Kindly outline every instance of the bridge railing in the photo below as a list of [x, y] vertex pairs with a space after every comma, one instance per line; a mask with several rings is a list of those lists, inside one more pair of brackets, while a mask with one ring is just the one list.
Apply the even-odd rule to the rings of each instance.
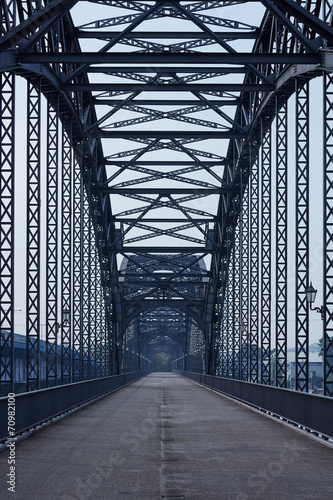
[[[148, 372], [140, 371], [85, 381], [38, 390], [0, 398], [0, 443], [19, 435], [30, 431], [30, 429], [35, 428], [65, 414], [70, 411], [124, 386], [146, 375]], [[10, 420], [10, 426], [15, 428], [14, 435], [10, 434], [11, 429], [7, 428]], [[12, 415], [14, 407], [15, 415]]]
[[224, 394], [230, 396], [293, 424], [307, 429], [326, 438], [333, 438], [333, 398], [319, 395], [259, 384], [190, 372], [180, 371], [176, 371], [178, 374]]

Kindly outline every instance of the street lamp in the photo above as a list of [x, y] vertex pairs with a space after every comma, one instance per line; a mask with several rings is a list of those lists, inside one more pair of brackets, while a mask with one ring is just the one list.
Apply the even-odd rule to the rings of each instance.
[[248, 333], [247, 332], [247, 323], [243, 322], [245, 323], [241, 323], [240, 326], [240, 330], [242, 334]]
[[62, 312], [62, 323], [57, 323], [57, 334], [59, 330], [59, 329], [68, 324], [69, 324], [70, 314], [70, 313], [69, 309], [65, 308]]
[[305, 291], [306, 296], [306, 300], [309, 305], [310, 309], [317, 312], [321, 314], [321, 318], [323, 321], [324, 317], [324, 310], [323, 306], [319, 307], [311, 307], [314, 302], [316, 297], [317, 291], [313, 286], [311, 281], [309, 286], [307, 287]]

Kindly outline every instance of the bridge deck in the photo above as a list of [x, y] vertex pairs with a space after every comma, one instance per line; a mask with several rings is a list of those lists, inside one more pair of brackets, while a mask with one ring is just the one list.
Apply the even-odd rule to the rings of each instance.
[[299, 499], [332, 499], [333, 449], [248, 408], [173, 374], [152, 374], [99, 401], [20, 444], [16, 449], [16, 496], [7, 491], [8, 455], [6, 451], [0, 455], [1, 487], [1, 498], [61, 500], [112, 499], [154, 500], [184, 498], [188, 500]]

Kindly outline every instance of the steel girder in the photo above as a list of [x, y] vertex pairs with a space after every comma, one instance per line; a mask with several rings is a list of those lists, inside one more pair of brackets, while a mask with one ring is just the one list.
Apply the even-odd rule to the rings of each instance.
[[[73, 271], [73, 221], [72, 217], [73, 181], [73, 172], [72, 165], [73, 161], [71, 143], [71, 126], [69, 123], [68, 132], [62, 129], [61, 140], [61, 146], [62, 156], [61, 160], [62, 174], [62, 181], [61, 198], [62, 202], [61, 213], [61, 224], [62, 228], [61, 241], [61, 260], [62, 264], [61, 279], [61, 311], [72, 309], [72, 301], [73, 285], [72, 281]], [[61, 322], [61, 343], [60, 341], [62, 355], [61, 362], [61, 381], [71, 381], [72, 369], [72, 356], [71, 356], [73, 340], [71, 335], [72, 329], [72, 315], [70, 315], [71, 320], [65, 325], [62, 317]]]
[[252, 163], [252, 150], [250, 153], [250, 163], [252, 166], [249, 188], [250, 192], [249, 199], [249, 227], [250, 225], [249, 272], [251, 286], [250, 289], [251, 296], [249, 299], [249, 327], [250, 331], [249, 338], [250, 347], [249, 358], [249, 381], [256, 383], [259, 381], [259, 361], [258, 357], [259, 335], [259, 171], [258, 158]]
[[288, 166], [287, 148], [288, 134], [287, 126], [288, 122], [288, 116], [287, 103], [284, 101], [281, 107], [277, 97], [276, 106], [276, 207], [276, 283], [276, 318], [275, 341], [275, 382], [278, 387], [287, 387], [287, 281], [287, 231], [288, 209], [288, 182], [287, 178]]
[[41, 81], [39, 77], [34, 81], [28, 80], [27, 105], [28, 123], [27, 134], [28, 138], [27, 165], [27, 242], [26, 285], [28, 290], [26, 304], [26, 322], [27, 326], [26, 345], [26, 364], [27, 368], [26, 385], [26, 391], [40, 389], [39, 355], [40, 351], [40, 295], [39, 291], [40, 275], [40, 249], [41, 245], [40, 236], [41, 223], [40, 216], [40, 195], [41, 183], [40, 172], [41, 156], [40, 152], [41, 144], [40, 140], [41, 132]]
[[333, 397], [333, 331], [332, 333], [333, 311], [332, 306], [333, 300], [332, 277], [332, 231], [333, 227], [332, 220], [332, 189], [333, 141], [333, 122], [332, 118], [333, 96], [333, 80], [331, 74], [324, 74], [324, 96], [325, 118], [325, 152], [324, 160], [325, 164], [324, 179], [324, 188], [325, 192], [324, 207], [324, 292], [323, 316], [324, 318], [323, 333], [323, 342], [324, 374], [325, 394]]
[[[37, 92], [47, 95], [50, 105], [50, 114], [58, 112], [73, 149], [76, 165], [74, 188], [73, 272], [70, 268], [70, 243], [62, 255], [66, 276], [74, 272], [73, 290], [76, 306], [72, 307], [74, 337], [62, 330], [63, 349], [73, 343], [73, 367], [64, 354], [63, 380], [67, 380], [71, 369], [75, 380], [89, 375], [89, 353], [97, 348], [91, 334], [90, 307], [96, 307], [97, 287], [89, 287], [95, 272], [90, 266], [91, 259], [100, 262], [104, 307], [102, 316], [110, 330], [111, 314], [116, 327], [107, 333], [115, 346], [119, 325], [127, 315], [133, 318], [144, 310], [142, 304], [152, 298], [155, 302], [179, 300], [199, 316], [208, 343], [207, 350], [213, 352], [218, 331], [209, 327], [217, 317], [228, 326], [228, 340], [224, 342], [222, 359], [228, 364], [221, 372], [270, 383], [271, 315], [270, 298], [270, 171], [271, 165], [269, 132], [274, 116], [278, 117], [277, 171], [278, 175], [277, 265], [278, 321], [276, 333], [277, 383], [284, 387], [286, 338], [283, 328], [286, 266], [283, 208], [285, 204], [285, 102], [295, 91], [295, 76], [309, 78], [318, 75], [319, 65], [327, 59], [318, 49], [331, 45], [333, 37], [327, 17], [320, 18], [321, 2], [261, 1], [267, 10], [260, 27], [223, 18], [223, 7], [245, 2], [142, 1], [96, 1], [96, 11], [99, 4], [123, 11], [76, 27], [69, 12], [78, 1], [58, 0], [39, 2], [33, 10], [27, 2], [1, 2], [2, 36], [0, 40], [0, 70], [14, 70], [32, 82], [30, 104], [36, 111]], [[39, 249], [32, 244], [38, 240], [39, 209], [36, 203], [38, 163], [35, 134], [38, 129], [38, 117], [35, 111], [29, 119], [31, 140], [30, 151], [29, 260], [27, 266], [32, 289], [29, 300], [28, 357], [30, 388], [37, 388], [39, 381], [35, 366], [39, 345], [39, 295], [33, 296], [38, 280]], [[238, 224], [243, 205], [248, 204], [246, 192], [250, 194], [251, 235], [262, 242], [262, 260], [261, 285], [254, 279], [255, 296], [263, 295], [264, 306], [258, 323], [258, 305], [249, 305], [246, 283], [247, 249], [243, 220]], [[185, 34], [172, 31], [168, 39], [149, 33], [145, 25], [157, 19], [186, 21], [191, 30]], [[194, 300], [195, 281], [186, 281], [188, 271], [184, 261], [189, 256], [192, 273], [200, 260], [206, 259], [209, 267], [208, 282], [200, 283], [200, 306]], [[53, 384], [55, 372], [52, 332], [57, 296], [54, 284], [50, 306], [49, 345], [49, 377]], [[258, 153], [262, 145], [261, 179], [264, 221], [258, 238], [258, 207], [256, 198]], [[117, 271], [116, 255], [122, 255], [133, 264], [141, 289]], [[191, 142], [204, 144], [214, 137], [228, 141], [225, 154], [210, 151], [211, 145], [191, 148]], [[163, 270], [178, 260], [169, 280], [157, 280], [153, 270], [157, 260]], [[55, 244], [49, 232], [49, 277], [56, 273]], [[325, 333], [326, 380], [331, 380], [330, 335]], [[235, 51], [231, 42], [245, 39], [254, 40], [253, 51]], [[250, 270], [254, 278], [260, 253], [251, 239]], [[50, 222], [54, 220], [56, 178], [50, 176]], [[80, 40], [94, 39], [101, 45], [95, 52], [81, 50]], [[298, 340], [299, 368], [308, 349], [299, 335]], [[3, 324], [13, 333], [10, 305], [5, 311]], [[261, 330], [261, 374], [257, 374], [259, 326]], [[7, 258], [3, 267], [3, 290], [7, 290], [7, 267], [12, 266]], [[68, 287], [62, 290], [62, 306], [69, 304], [71, 291]], [[330, 93], [327, 85], [326, 100], [328, 137], [330, 137], [329, 112]], [[146, 90], [163, 93], [159, 100], [140, 95]], [[63, 221], [68, 210], [69, 176], [63, 173], [67, 183]], [[146, 246], [145, 240], [165, 238], [166, 244]], [[169, 126], [163, 130], [163, 120], [178, 121], [180, 130]], [[130, 140], [136, 144], [130, 149], [114, 138]], [[330, 266], [328, 235], [325, 253], [328, 274]], [[328, 281], [325, 289], [326, 305], [332, 298]], [[209, 111], [213, 118], [203, 119], [197, 116], [202, 111]], [[11, 233], [7, 231], [3, 245], [6, 253]], [[300, 370], [302, 391], [308, 372]], [[240, 339], [240, 328], [244, 323], [250, 330], [249, 341], [246, 327]], [[236, 106], [230, 114], [220, 109], [224, 106]], [[329, 307], [325, 305], [326, 325], [329, 329]], [[158, 120], [161, 124], [161, 131], [148, 124]], [[246, 191], [251, 170], [254, 174], [250, 184], [252, 192]], [[69, 241], [70, 224], [67, 220], [65, 241]], [[208, 15], [207, 10], [221, 8], [219, 14]], [[93, 239], [98, 247], [96, 253], [89, 248]], [[207, 370], [215, 371], [212, 355]], [[4, 342], [11, 346], [8, 334], [2, 333]], [[183, 99], [175, 99], [174, 92], [184, 93]], [[180, 245], [167, 244], [175, 239], [184, 241]], [[129, 84], [118, 83], [124, 78], [132, 80]], [[155, 157], [162, 152], [165, 164]], [[329, 227], [329, 205], [328, 200], [326, 221]], [[206, 83], [211, 78], [218, 79], [218, 83]], [[176, 155], [168, 162], [166, 153]], [[122, 111], [130, 116], [117, 118]], [[101, 80], [95, 78], [97, 72], [104, 76]], [[303, 131], [299, 131], [300, 151]], [[223, 305], [221, 315], [217, 296]], [[326, 163], [328, 171], [330, 156], [328, 152]], [[1, 168], [9, 160], [3, 157]], [[216, 167], [206, 161], [218, 161]], [[298, 105], [303, 98], [297, 93]]]
[[47, 119], [48, 117], [47, 130], [48, 139], [47, 144], [47, 229], [47, 262], [46, 285], [47, 289], [46, 312], [47, 321], [46, 328], [46, 363], [47, 369], [46, 378], [49, 386], [55, 385], [57, 380], [57, 347], [58, 341], [57, 337], [58, 331], [57, 323], [58, 299], [58, 280], [59, 272], [58, 267], [59, 263], [58, 254], [58, 192], [59, 188], [58, 183], [58, 166], [59, 136], [58, 108], [53, 109], [48, 102]]
[[13, 73], [0, 73], [1, 96], [0, 98], [1, 128], [0, 159], [1, 163], [0, 176], [0, 187], [1, 191], [0, 206], [0, 221], [1, 225], [0, 238], [0, 320], [0, 335], [1, 339], [0, 350], [0, 379], [10, 383], [10, 391], [13, 391], [14, 351], [14, 230], [14, 167], [13, 169], [15, 150], [15, 78]]
[[306, 298], [304, 291], [309, 284], [309, 85], [308, 81], [296, 80], [295, 84], [296, 86], [297, 148], [296, 153], [297, 157], [296, 204], [296, 222], [297, 232], [296, 255], [296, 267], [297, 271], [296, 282], [296, 336], [296, 389], [303, 391], [308, 391], [308, 372], [309, 354], [308, 350], [309, 340], [309, 313]]

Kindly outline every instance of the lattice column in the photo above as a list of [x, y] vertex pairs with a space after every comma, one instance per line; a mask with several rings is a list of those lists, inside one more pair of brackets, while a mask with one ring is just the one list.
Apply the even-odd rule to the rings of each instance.
[[0, 7], [1, 25], [2, 33], [6, 33], [8, 31], [14, 26], [16, 25], [16, 19], [17, 15], [16, 6], [16, 1], [18, 0], [5, 0], [0, 3]]
[[[234, 348], [233, 343], [234, 321], [234, 308], [233, 295], [234, 291], [233, 280], [234, 271], [231, 267], [228, 275], [226, 296], [228, 298], [226, 303], [228, 308], [227, 319], [227, 366], [228, 378], [233, 378], [234, 370]], [[230, 267], [233, 259], [233, 254], [231, 254], [229, 265]]]
[[96, 376], [98, 377], [105, 376], [105, 340], [104, 336], [105, 334], [105, 330], [103, 327], [103, 305], [104, 307], [102, 284], [101, 275], [98, 266], [96, 266], [96, 289], [95, 287], [96, 295], [96, 327], [95, 331], [96, 349], [95, 355], [96, 371]]
[[82, 380], [83, 367], [82, 350], [82, 337], [83, 299], [82, 281], [83, 267], [82, 259], [83, 251], [83, 241], [82, 237], [83, 233], [83, 181], [82, 179], [80, 166], [75, 160], [74, 171], [74, 196], [73, 219], [73, 382]]
[[241, 379], [247, 381], [249, 377], [249, 332], [248, 328], [249, 316], [249, 192], [247, 187], [243, 195], [241, 216], [240, 221], [240, 248], [241, 254], [240, 258], [241, 262], [241, 292], [240, 296], [241, 304], [240, 332], [241, 334], [241, 349], [240, 353], [241, 359]]
[[296, 374], [296, 390], [304, 391], [308, 391], [308, 347], [309, 317], [308, 305], [306, 299], [305, 291], [309, 283], [309, 86], [308, 82], [304, 82], [296, 79], [296, 180]]
[[229, 289], [228, 284], [228, 260], [227, 255], [222, 256], [221, 269], [221, 281], [223, 286], [221, 299], [222, 303], [221, 328], [220, 332], [221, 352], [221, 376], [228, 377], [228, 363], [229, 361], [228, 352], [228, 293]]
[[101, 319], [100, 317], [101, 331], [102, 342], [101, 351], [101, 356], [102, 376], [108, 376], [115, 373], [115, 364], [113, 361], [113, 337], [111, 334], [112, 323], [111, 322], [111, 308], [108, 290], [107, 288], [105, 289], [104, 281], [102, 279], [100, 288], [101, 298], [101, 313], [100, 311]]
[[324, 176], [324, 191], [325, 195], [324, 206], [324, 291], [323, 289], [324, 302], [323, 306], [324, 310], [323, 340], [324, 354], [324, 393], [328, 396], [333, 396], [333, 76], [330, 72], [324, 75], [324, 117], [325, 121], [324, 150], [324, 165], [325, 169]]
[[261, 150], [262, 154], [261, 161], [262, 174], [261, 181], [261, 212], [262, 217], [261, 234], [261, 298], [260, 303], [262, 304], [261, 317], [261, 383], [266, 384], [270, 384], [270, 355], [271, 333], [271, 130], [269, 129], [266, 133], [262, 133], [262, 146]]
[[241, 280], [240, 269], [240, 229], [238, 223], [235, 231], [232, 266], [233, 266], [233, 293], [232, 297], [233, 305], [233, 347], [232, 351], [233, 361], [233, 379], [240, 379], [240, 359], [241, 355], [240, 328], [240, 316], [241, 312], [240, 307], [241, 306], [240, 295], [241, 289], [240, 284]]
[[228, 353], [228, 308], [227, 295], [228, 287], [226, 290], [225, 299], [223, 305], [222, 313], [221, 330], [221, 340], [222, 344], [221, 351], [221, 364], [220, 369], [222, 377], [229, 377], [228, 366], [228, 358], [229, 360]]
[[249, 237], [250, 267], [249, 271], [250, 281], [250, 332], [250, 381], [258, 384], [258, 378], [259, 362], [258, 358], [259, 334], [259, 326], [258, 322], [259, 318], [259, 246], [259, 219], [258, 215], [259, 207], [259, 184], [258, 157], [253, 163], [251, 172], [249, 188], [250, 192], [249, 201], [250, 207], [249, 222], [250, 232]]
[[[99, 268], [97, 242], [94, 232], [94, 226], [90, 217], [90, 244], [89, 248], [90, 256], [90, 277], [88, 286], [89, 294], [89, 345], [88, 349], [89, 363], [89, 378], [95, 377], [96, 365], [96, 339], [97, 317], [97, 304], [96, 300], [97, 292], [96, 285], [100, 270]], [[91, 205], [92, 217], [95, 217], [96, 207], [96, 201], [92, 195], [90, 203]]]
[[228, 284], [228, 279], [226, 279], [228, 262], [228, 258], [224, 255], [222, 263], [222, 271], [223, 281], [225, 284], [225, 289], [223, 297], [222, 309], [221, 322], [220, 339], [221, 345], [221, 366], [220, 368], [222, 377], [229, 377], [229, 373], [228, 369], [229, 359], [228, 350], [229, 346], [228, 337], [228, 313], [229, 309], [228, 304], [229, 297], [228, 296], [229, 289]]
[[90, 290], [92, 269], [91, 234], [92, 231], [89, 206], [86, 194], [84, 192], [83, 212], [82, 245], [82, 279], [81, 283], [82, 289], [82, 346], [83, 368], [83, 379], [85, 380], [90, 378], [90, 361], [91, 335], [91, 295]]
[[276, 365], [275, 382], [278, 387], [286, 387], [287, 383], [287, 116], [287, 102], [280, 103], [277, 97], [276, 104], [276, 329], [275, 333], [276, 357]]
[[28, 80], [28, 90], [27, 115], [28, 119], [27, 134], [27, 250], [27, 274], [26, 287], [27, 291], [26, 312], [27, 341], [26, 345], [27, 367], [27, 374], [26, 379], [27, 391], [38, 389], [40, 384], [39, 363], [40, 339], [40, 190], [41, 182], [40, 178], [41, 116], [41, 102], [40, 79], [33, 82]]
[[47, 204], [46, 267], [46, 380], [47, 386], [54, 386], [57, 382], [57, 348], [58, 340], [57, 338], [58, 328], [57, 324], [58, 320], [57, 314], [58, 310], [58, 152], [59, 148], [58, 137], [58, 110], [54, 109], [48, 102], [47, 113]]
[[0, 390], [0, 396], [4, 393], [8, 393], [7, 387], [10, 391], [14, 391], [14, 364], [13, 360], [14, 352], [14, 169], [15, 139], [15, 73], [0, 73], [0, 80], [1, 93], [0, 98], [0, 114], [1, 118], [0, 137], [0, 223], [1, 230], [0, 235], [0, 355], [0, 384], [4, 383], [4, 390]]
[[214, 323], [214, 330], [215, 346], [214, 353], [215, 351], [214, 370], [214, 375], [221, 376], [222, 354], [221, 332], [222, 320], [222, 311], [221, 298], [218, 290], [217, 297], [217, 301], [215, 307], [216, 320]]
[[73, 172], [71, 138], [71, 127], [69, 123], [68, 131], [62, 130], [62, 182], [61, 186], [62, 200], [61, 221], [62, 219], [61, 238], [61, 256], [62, 260], [61, 277], [61, 311], [69, 311], [69, 323], [65, 325], [62, 318], [61, 339], [61, 377], [62, 383], [70, 383], [73, 379], [72, 369], [71, 365], [72, 331], [73, 304], [72, 303], [72, 277], [73, 255], [72, 239], [73, 223], [72, 210], [73, 184], [72, 182]]

